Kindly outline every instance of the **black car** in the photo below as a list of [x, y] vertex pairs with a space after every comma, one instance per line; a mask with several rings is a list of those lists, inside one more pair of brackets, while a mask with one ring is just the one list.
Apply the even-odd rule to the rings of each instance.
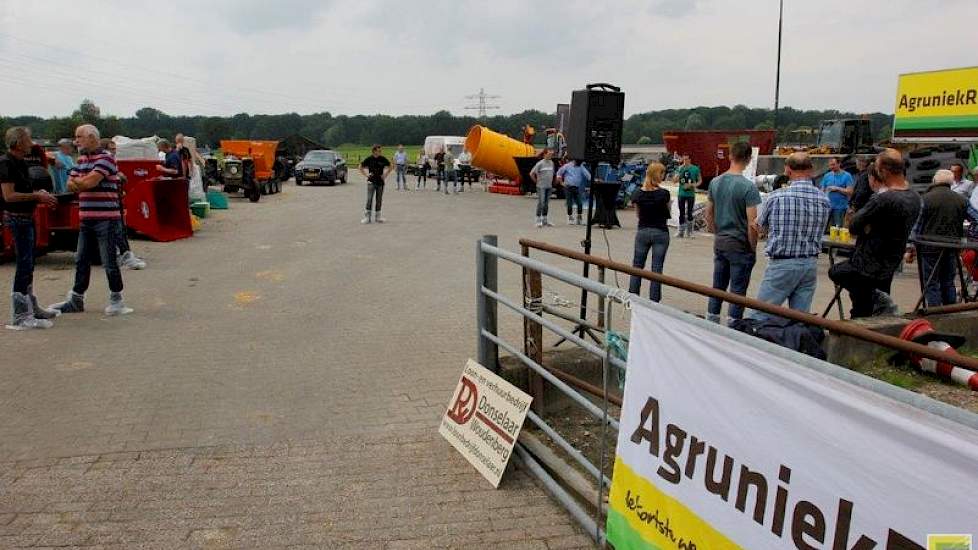
[[294, 175], [296, 184], [301, 185], [305, 183], [325, 183], [332, 186], [335, 182], [346, 183], [348, 169], [344, 159], [337, 152], [330, 150], [313, 150], [306, 153], [305, 157], [295, 166]]

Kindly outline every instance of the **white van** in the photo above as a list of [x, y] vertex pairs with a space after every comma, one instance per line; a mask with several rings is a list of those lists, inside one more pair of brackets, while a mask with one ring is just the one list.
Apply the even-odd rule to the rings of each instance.
[[465, 138], [460, 136], [427, 136], [425, 140], [423, 148], [425, 153], [429, 158], [433, 158], [436, 153], [447, 148], [456, 159], [462, 152], [464, 148]]

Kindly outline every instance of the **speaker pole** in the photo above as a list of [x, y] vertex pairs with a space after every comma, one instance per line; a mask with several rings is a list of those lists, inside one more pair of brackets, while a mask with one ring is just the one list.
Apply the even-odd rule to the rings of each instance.
[[[591, 243], [593, 219], [594, 197], [594, 185], [598, 162], [592, 160], [591, 164], [591, 187], [588, 197], [588, 203], [587, 222], [585, 238], [581, 243], [585, 254], [589, 255], [591, 251]], [[602, 344], [602, 340], [595, 335], [590, 328], [585, 325], [583, 321], [586, 319], [588, 294], [586, 290], [581, 288], [580, 311], [580, 318], [582, 321], [573, 329], [572, 333], [577, 334], [582, 338], [587, 334], [597, 343]], [[590, 263], [585, 261], [583, 264], [583, 278], [588, 279], [590, 270]], [[561, 338], [555, 343], [554, 348], [559, 346], [567, 339]]]
[[[597, 172], [597, 162], [591, 161], [590, 166], [592, 175], [590, 189], [588, 196], [587, 221], [585, 238], [581, 243], [585, 254], [589, 256], [591, 252], [594, 198], [596, 176]], [[580, 317], [582, 320], [586, 319], [587, 307], [587, 291], [582, 288], [580, 304]], [[585, 261], [583, 265], [583, 278], [587, 279], [589, 277], [590, 263]], [[581, 323], [577, 328], [581, 337], [583, 337], [586, 327]]]

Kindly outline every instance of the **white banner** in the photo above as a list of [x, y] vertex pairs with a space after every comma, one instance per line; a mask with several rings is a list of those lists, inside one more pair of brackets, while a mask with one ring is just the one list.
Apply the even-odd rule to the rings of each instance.
[[[618, 550], [629, 548], [868, 549], [970, 548], [970, 536], [978, 536], [978, 431], [857, 386], [762, 349], [739, 334], [721, 334], [677, 314], [654, 311], [643, 303], [634, 303], [627, 376], [608, 521], [608, 538]], [[954, 539], [930, 537], [937, 534], [963, 535]], [[967, 539], [969, 546], [949, 544]]]

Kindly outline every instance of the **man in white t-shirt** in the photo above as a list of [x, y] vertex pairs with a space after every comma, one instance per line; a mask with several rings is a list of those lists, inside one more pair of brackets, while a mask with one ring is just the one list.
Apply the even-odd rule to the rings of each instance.
[[954, 180], [951, 185], [951, 190], [967, 198], [971, 196], [973, 190], [975, 185], [973, 181], [964, 177], [965, 172], [965, 168], [961, 163], [956, 163], [950, 167]]
[[552, 152], [548, 149], [544, 149], [543, 154], [543, 158], [534, 165], [530, 172], [530, 177], [535, 183], [537, 188], [538, 200], [536, 211], [536, 227], [552, 226], [548, 219], [548, 214], [549, 202], [555, 174], [555, 167], [552, 158]]

